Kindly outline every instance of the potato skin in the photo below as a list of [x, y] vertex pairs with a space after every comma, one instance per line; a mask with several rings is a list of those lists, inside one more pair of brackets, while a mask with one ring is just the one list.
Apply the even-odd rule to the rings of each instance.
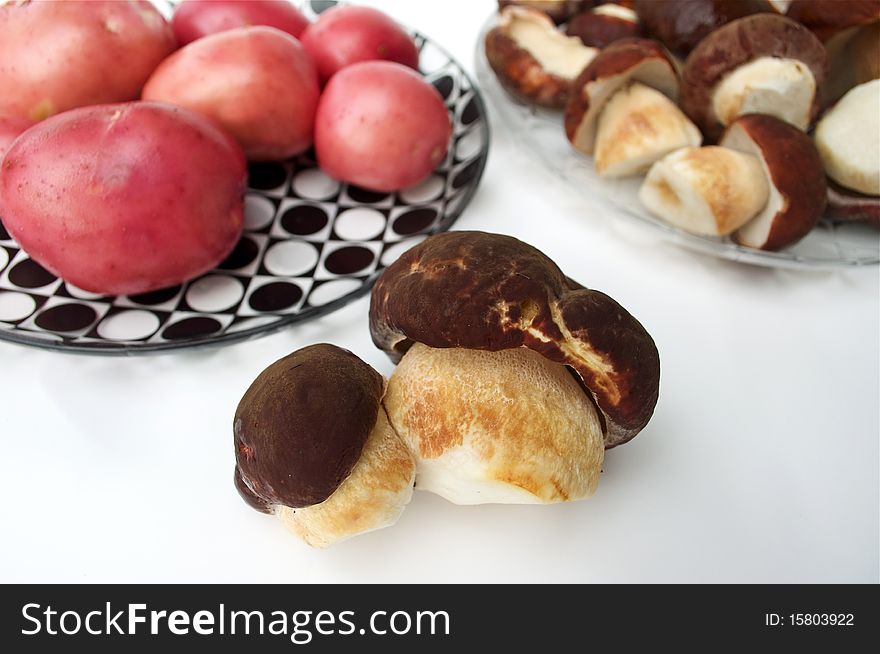
[[316, 65], [323, 84], [342, 68], [362, 61], [381, 60], [393, 61], [417, 70], [419, 63], [419, 54], [412, 38], [389, 16], [373, 8], [348, 5], [339, 5], [322, 13], [317, 20], [304, 31], [301, 38], [304, 47]]
[[138, 98], [143, 85], [157, 65], [177, 47], [170, 25], [149, 2], [142, 0], [128, 2], [71, 0], [63, 2], [37, 2], [0, 4], [0, 119], [36, 122], [60, 112], [87, 105], [127, 101]]
[[33, 121], [12, 117], [6, 117], [0, 116], [0, 158], [1, 160], [6, 150], [18, 136], [33, 124]]
[[331, 79], [324, 91], [318, 108], [315, 132], [315, 149], [319, 165], [328, 175], [375, 191], [390, 192], [418, 183], [427, 177], [445, 158], [451, 134], [451, 125], [448, 112], [439, 93], [416, 72], [397, 63], [382, 61], [372, 61], [355, 64], [342, 70]]
[[210, 34], [240, 27], [262, 25], [274, 27], [298, 38], [309, 24], [308, 19], [292, 4], [285, 0], [184, 0], [174, 11], [171, 24], [180, 47]]
[[209, 270], [222, 261], [234, 247], [243, 229], [243, 196], [246, 180], [246, 161], [234, 140], [204, 118], [185, 109], [154, 103], [134, 102], [81, 108], [60, 114], [31, 128], [14, 142], [0, 164], [0, 213], [7, 229], [31, 257], [49, 270], [82, 289], [103, 294], [135, 294], [175, 285]]
[[206, 115], [218, 123], [238, 141], [249, 159], [258, 161], [283, 159], [303, 152], [312, 145], [315, 114], [320, 92], [316, 70], [302, 46], [293, 36], [271, 27], [258, 26], [229, 30], [204, 37], [177, 51], [160, 65], [144, 87], [143, 99], [172, 103]]

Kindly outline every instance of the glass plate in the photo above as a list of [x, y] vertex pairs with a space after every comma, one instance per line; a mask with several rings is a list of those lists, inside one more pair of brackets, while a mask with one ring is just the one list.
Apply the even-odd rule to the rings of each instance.
[[529, 154], [538, 158], [552, 173], [589, 198], [599, 195], [621, 210], [620, 214], [637, 223], [647, 226], [666, 238], [684, 247], [730, 260], [771, 267], [811, 269], [869, 265], [880, 263], [880, 231], [864, 224], [834, 224], [824, 221], [800, 242], [780, 252], [764, 252], [743, 247], [726, 238], [703, 237], [691, 234], [652, 217], [640, 204], [637, 193], [642, 177], [617, 180], [603, 180], [596, 175], [591, 158], [574, 150], [565, 136], [561, 113], [533, 107], [518, 100], [506, 92], [496, 78], [488, 63], [483, 46], [486, 34], [496, 21], [493, 15], [484, 26], [476, 45], [475, 62], [477, 79], [485, 96], [499, 118], [501, 124], [516, 136], [516, 140]]
[[[285, 162], [252, 164], [245, 204], [245, 233], [233, 253], [214, 270], [181, 286], [138, 296], [106, 297], [84, 292], [50, 274], [25, 254], [0, 224], [0, 340], [80, 353], [133, 354], [241, 341], [332, 312], [367, 292], [382, 270], [406, 250], [433, 233], [447, 230], [466, 207], [478, 186], [488, 155], [489, 133], [483, 100], [469, 76], [444, 49], [414, 31], [422, 72], [445, 99], [453, 125], [453, 138], [446, 161], [423, 184], [392, 194], [378, 194], [332, 180], [318, 169], [311, 152]], [[312, 1], [305, 10], [320, 11], [334, 3]]]

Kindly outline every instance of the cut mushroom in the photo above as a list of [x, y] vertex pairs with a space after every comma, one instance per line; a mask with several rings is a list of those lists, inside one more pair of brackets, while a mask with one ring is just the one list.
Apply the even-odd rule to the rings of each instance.
[[730, 22], [709, 35], [689, 54], [682, 75], [682, 107], [711, 141], [717, 140], [726, 126], [739, 116], [748, 113], [763, 113], [776, 116], [805, 130], [815, 117], [819, 107], [818, 89], [824, 82], [827, 66], [825, 50], [817, 38], [803, 26], [785, 17], [775, 14], [758, 14]]
[[699, 148], [685, 148], [670, 154], [653, 165], [639, 191], [639, 199], [649, 211], [665, 221], [691, 233], [709, 236], [722, 236], [732, 233], [753, 218], [767, 203], [769, 192], [768, 185], [760, 162], [756, 157], [717, 146]]
[[826, 43], [836, 36], [849, 29], [869, 24], [880, 20], [880, 3], [876, 0], [793, 0], [787, 11], [787, 17], [802, 24], [816, 34], [819, 39]]
[[641, 20], [648, 35], [657, 39], [679, 57], [686, 57], [701, 40], [716, 29], [736, 19], [763, 12], [774, 12], [773, 6], [766, 0], [636, 0], [635, 9]]
[[835, 222], [858, 223], [868, 223], [880, 229], [880, 198], [859, 194], [839, 186], [829, 179], [828, 186], [826, 216]]
[[750, 113], [767, 113], [771, 111], [778, 117], [804, 131], [809, 125], [813, 101], [816, 94], [815, 79], [810, 71], [801, 61], [786, 58], [761, 57], [739, 67], [723, 79], [716, 90], [712, 99], [714, 113], [722, 124], [729, 125], [739, 116]]
[[742, 245], [763, 250], [777, 250], [795, 243], [810, 232], [822, 216], [826, 200], [825, 178], [818, 152], [810, 137], [791, 125], [772, 116], [753, 114], [740, 117], [726, 131], [721, 141], [722, 146], [756, 157], [760, 161], [769, 189], [768, 201], [755, 217], [734, 233], [733, 239]]
[[851, 90], [819, 121], [815, 133], [815, 140], [828, 176], [842, 186], [866, 195], [880, 196], [880, 78], [858, 86]]
[[641, 27], [637, 14], [632, 9], [615, 4], [604, 4], [574, 16], [568, 23], [566, 27], [566, 33], [571, 36], [576, 36], [587, 46], [599, 48], [604, 48], [621, 39], [641, 36]]
[[578, 38], [567, 36], [557, 30], [550, 19], [542, 12], [518, 6], [509, 6], [501, 12], [498, 24], [486, 36], [485, 47], [487, 58], [502, 85], [510, 92], [526, 101], [553, 108], [562, 108], [567, 100], [571, 83], [598, 53], [597, 49], [585, 46]]
[[602, 110], [598, 120], [595, 151], [595, 166], [600, 177], [621, 177], [646, 172], [654, 162], [674, 151], [687, 146], [699, 146], [701, 139], [700, 132], [675, 104], [665, 95], [654, 89], [639, 83], [633, 83], [613, 95]]
[[813, 32], [824, 44], [828, 53], [829, 71], [827, 82], [821, 90], [822, 106], [828, 106], [837, 100], [853, 87], [880, 76], [880, 4], [879, 0], [794, 0], [788, 10], [788, 17], [801, 23]]
[[499, 11], [503, 11], [506, 7], [510, 6], [523, 7], [539, 11], [545, 14], [554, 22], [558, 24], [564, 23], [574, 16], [592, 5], [592, 0], [498, 0]]
[[768, 0], [774, 9], [781, 14], [785, 14], [791, 4], [791, 0]]
[[675, 105], [679, 83], [677, 71], [669, 53], [657, 42], [645, 39], [626, 39], [615, 43], [603, 50], [575, 81], [565, 115], [566, 134], [575, 149], [596, 157], [596, 165], [600, 175], [619, 176], [641, 172], [671, 151], [681, 147], [700, 145], [700, 132]]

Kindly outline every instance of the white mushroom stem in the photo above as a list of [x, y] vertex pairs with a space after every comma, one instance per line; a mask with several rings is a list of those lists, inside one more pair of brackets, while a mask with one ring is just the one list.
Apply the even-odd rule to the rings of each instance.
[[773, 115], [803, 130], [808, 127], [816, 91], [815, 79], [811, 71], [803, 62], [792, 59], [769, 57], [760, 57], [735, 69], [721, 81], [713, 95], [713, 111], [723, 125], [729, 125], [739, 116], [750, 113], [761, 113]]
[[849, 91], [821, 120], [816, 128], [815, 141], [828, 176], [841, 185], [867, 195], [880, 196], [880, 78], [858, 86]]
[[504, 13], [508, 22], [508, 35], [516, 42], [519, 47], [527, 51], [541, 66], [546, 72], [565, 79], [574, 79], [590, 62], [598, 53], [598, 49], [588, 47], [577, 37], [570, 37], [557, 30], [545, 16], [537, 12], [509, 6]]
[[456, 504], [503, 503], [550, 503], [587, 498], [595, 492], [604, 455], [603, 424], [594, 404], [567, 368], [523, 347], [495, 352], [455, 348], [436, 349], [417, 343], [404, 355], [389, 382], [385, 401], [390, 422], [412, 450], [417, 462], [417, 488], [438, 494]]
[[605, 105], [598, 119], [595, 153], [596, 172], [602, 177], [619, 177], [644, 173], [655, 162], [675, 150], [689, 146], [700, 146], [702, 136], [699, 130], [676, 105], [666, 95], [644, 84], [633, 83], [616, 93]]
[[792, 0], [769, 0], [770, 3], [779, 13], [784, 15], [787, 11], [790, 4], [791, 4]]
[[592, 9], [592, 13], [602, 16], [608, 16], [634, 23], [638, 23], [638, 16], [634, 10], [624, 6], [612, 3], [607, 3], [598, 6]]
[[699, 148], [685, 148], [671, 154], [653, 165], [639, 192], [639, 198], [646, 208], [660, 218], [691, 233], [710, 236], [723, 236], [731, 233], [752, 219], [766, 205], [769, 195], [769, 186], [761, 163], [757, 157], [716, 146]]

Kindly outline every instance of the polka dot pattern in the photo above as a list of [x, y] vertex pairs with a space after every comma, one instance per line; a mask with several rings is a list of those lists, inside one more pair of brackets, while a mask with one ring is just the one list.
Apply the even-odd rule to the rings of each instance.
[[[249, 164], [249, 187], [244, 198], [245, 232], [239, 243], [217, 268], [183, 285], [134, 296], [102, 297], [61, 280], [25, 254], [0, 223], [0, 339], [58, 349], [106, 353], [144, 352], [240, 340], [278, 329], [283, 325], [328, 313], [367, 291], [381, 271], [405, 251], [431, 234], [448, 229], [469, 201], [481, 177], [487, 157], [489, 137], [484, 103], [467, 74], [442, 48], [415, 33], [423, 76], [443, 97], [453, 123], [453, 136], [448, 157], [425, 181], [396, 193], [381, 193], [339, 182], [318, 169], [312, 151], [286, 161]], [[310, 0], [301, 5], [310, 17], [336, 3], [330, 0]]]

